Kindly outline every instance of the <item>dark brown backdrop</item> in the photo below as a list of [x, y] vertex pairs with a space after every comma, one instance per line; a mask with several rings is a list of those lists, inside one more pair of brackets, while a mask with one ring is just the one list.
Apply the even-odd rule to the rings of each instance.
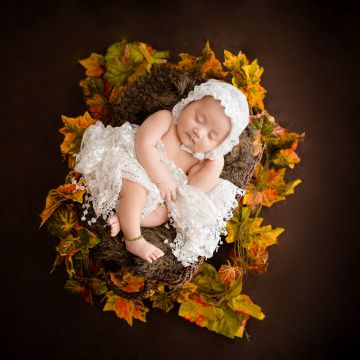
[[[1, 320], [3, 331], [0, 352], [13, 359], [33, 354], [40, 359], [151, 359], [218, 358], [259, 359], [299, 359], [348, 356], [359, 352], [356, 342], [357, 300], [355, 296], [358, 253], [358, 188], [354, 172], [358, 166], [356, 154], [359, 124], [355, 111], [359, 76], [357, 46], [357, 17], [354, 9], [346, 2], [234, 1], [135, 1], [49, 1], [5, 2], [1, 4], [1, 102], [2, 151], [1, 172], [1, 283], [2, 293]], [[306, 132], [306, 140], [300, 147], [301, 164], [290, 174], [290, 178], [302, 177], [303, 182], [287, 200], [264, 212], [265, 223], [286, 228], [278, 245], [271, 248], [268, 272], [245, 284], [245, 290], [267, 315], [263, 321], [250, 319], [247, 329], [252, 338], [232, 340], [200, 328], [177, 316], [175, 310], [167, 314], [155, 308], [147, 315], [147, 324], [136, 321], [132, 328], [112, 313], [103, 312], [62, 289], [66, 275], [59, 269], [50, 276], [49, 271], [55, 255], [55, 241], [46, 230], [38, 230], [39, 220], [47, 191], [63, 182], [67, 165], [61, 161], [59, 146], [62, 140], [60, 115], [79, 116], [85, 109], [78, 83], [83, 77], [83, 70], [77, 62], [94, 52], [104, 53], [108, 46], [124, 37], [146, 42], [159, 50], [170, 50], [174, 62], [179, 52], [200, 53], [207, 38], [220, 59], [224, 48], [233, 52], [241, 50], [251, 59], [257, 58], [265, 69], [263, 84], [267, 90], [266, 107], [285, 127], [298, 132]]]

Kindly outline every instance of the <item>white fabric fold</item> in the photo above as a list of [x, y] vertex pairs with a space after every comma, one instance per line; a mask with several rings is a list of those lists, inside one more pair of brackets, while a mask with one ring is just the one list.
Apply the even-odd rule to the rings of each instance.
[[[146, 187], [147, 195], [142, 217], [146, 216], [164, 202], [156, 185], [150, 178], [143, 167], [137, 160], [134, 145], [134, 136], [139, 126], [127, 122], [119, 127], [105, 126], [99, 121], [85, 130], [80, 152], [77, 156], [75, 170], [83, 174], [86, 188], [91, 197], [87, 200], [92, 202], [97, 217], [101, 216], [106, 220], [119, 205], [119, 194], [122, 184], [122, 177]], [[169, 244], [175, 257], [186, 267], [197, 262], [199, 257], [211, 258], [221, 242], [221, 235], [226, 235], [226, 223], [232, 216], [233, 211], [238, 205], [236, 195], [243, 195], [245, 191], [225, 179], [219, 178], [218, 183], [209, 193], [205, 193], [199, 189], [188, 184], [188, 178], [184, 171], [167, 158], [164, 142], [160, 140], [156, 146], [159, 152], [161, 160], [178, 185], [178, 194], [177, 201], [167, 204], [169, 210], [170, 224], [176, 229], [177, 235], [173, 242]], [[84, 208], [88, 208], [88, 204], [84, 204]], [[94, 222], [95, 218], [89, 221]]]

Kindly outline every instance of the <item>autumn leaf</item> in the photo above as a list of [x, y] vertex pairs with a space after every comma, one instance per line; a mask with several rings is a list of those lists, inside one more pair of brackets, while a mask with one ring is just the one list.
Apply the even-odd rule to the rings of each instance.
[[55, 189], [50, 190], [46, 198], [45, 207], [40, 216], [42, 220], [40, 227], [44, 224], [58, 207], [62, 203], [65, 201], [74, 201], [79, 203], [83, 203], [83, 197], [85, 190], [77, 188], [76, 184], [64, 184]]
[[177, 302], [181, 303], [187, 301], [190, 295], [194, 294], [198, 287], [198, 286], [194, 284], [191, 282], [187, 282], [182, 285], [183, 286], [178, 286], [173, 290], [172, 295]]
[[124, 85], [126, 81], [133, 82], [137, 77], [142, 76], [149, 72], [153, 64], [166, 62], [166, 58], [170, 57], [168, 51], [157, 52], [148, 45], [144, 43], [140, 42], [127, 43], [125, 39], [110, 46], [105, 57], [106, 65], [106, 71], [103, 78], [107, 78], [113, 87], [118, 87]]
[[267, 247], [277, 243], [277, 239], [280, 234], [285, 230], [279, 227], [272, 229], [272, 225], [260, 226], [264, 218], [255, 218], [249, 219], [249, 224], [247, 228], [249, 236], [248, 243], [244, 244], [247, 248], [251, 248], [252, 246], [256, 246]]
[[125, 87], [123, 86], [116, 86], [118, 87], [114, 87], [111, 92], [108, 101], [109, 99], [109, 103], [114, 103], [118, 97], [125, 89]]
[[80, 64], [86, 68], [86, 70], [85, 74], [88, 76], [96, 77], [100, 77], [104, 72], [104, 71], [101, 66], [105, 66], [104, 56], [101, 55], [96, 53], [92, 53], [89, 58], [84, 59], [79, 61]]
[[207, 41], [203, 50], [202, 55], [198, 57], [185, 53], [180, 53], [179, 55], [181, 59], [176, 66], [180, 69], [191, 69], [195, 68], [199, 70], [203, 78], [213, 76], [225, 78], [229, 72], [223, 71], [221, 63], [215, 56], [214, 52], [210, 46], [209, 41]]
[[122, 40], [113, 44], [108, 48], [105, 56], [106, 66], [106, 70], [104, 76], [110, 82], [113, 87], [120, 86], [123, 84], [131, 72], [132, 66], [130, 59], [130, 57], [128, 53], [129, 49], [128, 48], [126, 54], [123, 53], [125, 52], [126, 40]]
[[96, 120], [91, 117], [87, 110], [84, 115], [73, 118], [68, 117], [63, 115], [61, 116], [65, 126], [59, 130], [65, 137], [63, 142], [60, 147], [63, 154], [74, 154], [79, 152], [82, 138], [85, 129], [91, 125], [96, 123]]
[[234, 208], [233, 216], [228, 222], [227, 220], [226, 227], [227, 235], [225, 239], [227, 243], [233, 243], [234, 241], [238, 236], [240, 229], [241, 221], [240, 217], [241, 217], [240, 213], [240, 209], [241, 207], [240, 206], [235, 209]]
[[158, 64], [165, 63], [169, 57], [169, 52], [167, 51], [157, 51], [153, 49], [148, 45], [144, 43], [140, 42], [139, 44], [138, 42], [138, 48], [141, 53], [146, 61], [147, 62], [147, 66], [146, 70], [149, 72], [153, 64]]
[[249, 184], [245, 195], [242, 202], [247, 205], [252, 206], [259, 204], [270, 207], [276, 202], [285, 200], [286, 196], [294, 193], [294, 188], [302, 181], [299, 179], [286, 183], [283, 178], [285, 173], [286, 168], [281, 168], [278, 170], [271, 168], [268, 170], [259, 163], [256, 168], [254, 177], [255, 181]]
[[89, 230], [83, 227], [78, 227], [77, 235], [68, 234], [65, 238], [64, 237], [55, 249], [63, 256], [72, 256], [78, 253], [80, 254], [76, 257], [79, 259], [87, 258], [89, 253], [89, 249], [97, 245], [101, 240], [93, 233]]
[[248, 317], [247, 315], [242, 313], [233, 311], [232, 309], [228, 307], [226, 303], [222, 303], [219, 307], [223, 312], [222, 317], [212, 320], [212, 319], [208, 322], [207, 327], [210, 330], [227, 337], [233, 339], [236, 337], [242, 337], [244, 328]]
[[224, 264], [219, 268], [218, 273], [220, 281], [228, 287], [230, 287], [240, 278], [242, 274], [242, 270], [237, 266], [231, 266], [230, 262], [228, 260], [228, 264]]
[[240, 51], [237, 56], [226, 50], [224, 50], [224, 56], [225, 60], [223, 63], [231, 72], [233, 76], [232, 81], [233, 85], [244, 92], [247, 98], [250, 108], [254, 108], [263, 110], [264, 106], [263, 99], [265, 95], [266, 91], [260, 84], [261, 76], [264, 70], [263, 68], [259, 66], [257, 60], [254, 60], [250, 65], [249, 61], [244, 54]]
[[47, 228], [52, 235], [60, 237], [65, 237], [78, 223], [76, 212], [75, 208], [73, 204], [65, 204], [56, 210], [51, 218], [47, 221]]
[[215, 306], [208, 303], [199, 295], [193, 294], [189, 298], [186, 302], [181, 303], [178, 314], [189, 321], [193, 322], [199, 326], [204, 327], [208, 325], [210, 321], [219, 320], [223, 315], [223, 310], [215, 307]]
[[175, 298], [171, 292], [167, 292], [164, 290], [164, 286], [163, 284], [159, 284], [153, 293], [150, 297], [150, 301], [152, 301], [152, 304], [153, 308], [159, 308], [165, 311], [165, 312], [169, 312], [173, 307], [174, 309], [174, 298]]
[[98, 78], [88, 77], [79, 81], [79, 84], [82, 89], [85, 100], [92, 97], [96, 94], [104, 94], [105, 90], [105, 86], [104, 81], [102, 78]]
[[273, 157], [272, 162], [277, 165], [280, 166], [288, 166], [292, 169], [294, 168], [295, 164], [299, 163], [300, 159], [298, 155], [297, 155], [295, 151], [297, 146], [297, 141], [295, 141], [291, 147], [290, 149], [279, 150], [279, 152]]
[[259, 320], [263, 320], [266, 316], [261, 312], [261, 308], [257, 305], [254, 304], [251, 300], [248, 295], [242, 294], [238, 295], [238, 296], [231, 298], [228, 302], [229, 307], [235, 311], [238, 312], [244, 313], [256, 318]]
[[218, 273], [214, 267], [208, 263], [204, 262], [200, 265], [199, 272], [192, 278], [191, 282], [198, 287], [199, 291], [212, 292], [220, 292], [225, 291], [226, 288], [224, 284], [220, 281]]
[[251, 271], [254, 271], [258, 273], [262, 273], [266, 272], [268, 265], [268, 253], [264, 247], [260, 246], [254, 246], [249, 249], [248, 248], [247, 257], [248, 258], [247, 265], [247, 269]]
[[99, 279], [95, 277], [93, 277], [87, 280], [91, 288], [94, 292], [94, 294], [99, 295], [106, 293], [107, 289], [106, 283], [102, 280]]
[[114, 273], [110, 272], [110, 277], [113, 283], [119, 288], [124, 291], [129, 292], [139, 292], [142, 287], [143, 289], [144, 283], [144, 278], [139, 276], [134, 275], [130, 273], [126, 273], [124, 276], [122, 273]]
[[245, 66], [249, 64], [249, 62], [245, 54], [240, 51], [238, 55], [234, 55], [230, 52], [226, 50], [224, 50], [224, 59], [223, 65], [227, 67], [232, 73], [236, 73], [239, 77], [243, 77], [242, 81], [245, 85], [246, 79], [245, 75], [243, 71], [243, 66]]
[[214, 304], [207, 301], [203, 295], [199, 294], [194, 294], [189, 297], [188, 301], [181, 303], [179, 310], [179, 315], [191, 322], [192, 322], [201, 327], [205, 327], [210, 330], [233, 339], [236, 336], [242, 336], [243, 330], [246, 323], [246, 315], [242, 313], [234, 311], [230, 308], [224, 302], [217, 306]]
[[141, 321], [146, 322], [146, 313], [150, 310], [139, 300], [130, 300], [126, 299], [114, 294], [111, 290], [105, 293], [106, 302], [104, 306], [103, 311], [114, 311], [119, 318], [126, 320], [131, 327], [133, 323], [133, 319], [137, 319]]
[[295, 152], [298, 146], [299, 140], [303, 140], [305, 135], [304, 133], [300, 135], [295, 133], [284, 130], [276, 139], [271, 142], [271, 149], [272, 154], [271, 159], [272, 163], [278, 166], [289, 166], [292, 170], [296, 164], [300, 162], [300, 158]]
[[80, 294], [83, 293], [85, 289], [83, 285], [78, 281], [74, 279], [71, 279], [67, 280], [65, 285], [64, 288], [69, 291], [76, 294]]
[[253, 155], [254, 157], [260, 154], [263, 150], [263, 146], [261, 140], [261, 132], [262, 131], [258, 130], [255, 135], [254, 137], [253, 144]]

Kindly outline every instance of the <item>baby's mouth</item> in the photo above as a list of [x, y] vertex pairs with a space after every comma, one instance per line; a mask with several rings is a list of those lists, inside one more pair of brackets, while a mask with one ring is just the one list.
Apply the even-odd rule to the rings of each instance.
[[191, 134], [187, 134], [193, 143], [195, 143], [195, 139]]

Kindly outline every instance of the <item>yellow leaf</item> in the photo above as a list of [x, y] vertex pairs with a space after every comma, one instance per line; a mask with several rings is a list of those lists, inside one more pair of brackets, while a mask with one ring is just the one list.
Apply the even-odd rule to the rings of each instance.
[[95, 77], [100, 77], [104, 72], [104, 70], [100, 67], [105, 65], [104, 57], [101, 55], [96, 53], [92, 53], [89, 58], [84, 59], [79, 61], [80, 64], [84, 66], [86, 69], [85, 75]]
[[247, 191], [243, 199], [243, 203], [250, 206], [254, 206], [260, 204], [270, 207], [275, 203], [282, 200], [285, 200], [287, 195], [294, 193], [294, 189], [301, 181], [300, 179], [286, 183], [283, 178], [285, 173], [286, 168], [281, 168], [278, 170], [271, 168], [268, 170], [259, 163], [256, 169], [253, 182], [249, 184]]
[[84, 115], [73, 118], [68, 117], [63, 115], [61, 116], [65, 126], [59, 130], [65, 137], [63, 142], [60, 147], [63, 154], [74, 154], [80, 152], [80, 146], [83, 134], [86, 128], [96, 122], [96, 119], [93, 119], [87, 111], [84, 114]]
[[176, 288], [177, 289], [172, 292], [172, 295], [177, 302], [182, 303], [188, 300], [189, 296], [195, 292], [198, 286], [190, 282], [187, 282], [181, 286]]
[[185, 53], [180, 53], [179, 56], [183, 59], [177, 63], [177, 68], [182, 69], [195, 69], [199, 70], [203, 78], [213, 76], [225, 78], [229, 72], [223, 71], [221, 63], [215, 56], [214, 52], [210, 46], [209, 41], [207, 41], [202, 52], [202, 55], [198, 57]]
[[238, 296], [231, 298], [228, 302], [229, 307], [235, 311], [247, 314], [260, 320], [264, 320], [265, 316], [261, 311], [261, 308], [253, 303], [248, 295], [242, 294], [238, 295]]
[[250, 108], [256, 108], [264, 110], [263, 99], [266, 91], [260, 84], [261, 76], [264, 70], [263, 68], [259, 66], [257, 60], [254, 60], [250, 65], [248, 60], [244, 54], [240, 52], [237, 56], [233, 55], [230, 51], [224, 50], [224, 56], [225, 60], [223, 64], [230, 69], [233, 76], [232, 81], [233, 85], [238, 88], [244, 92], [247, 98]]
[[182, 317], [202, 327], [207, 326], [209, 322], [220, 319], [223, 315], [223, 310], [220, 309], [210, 304], [205, 302], [199, 295], [193, 295], [185, 302], [181, 303], [178, 314]]

